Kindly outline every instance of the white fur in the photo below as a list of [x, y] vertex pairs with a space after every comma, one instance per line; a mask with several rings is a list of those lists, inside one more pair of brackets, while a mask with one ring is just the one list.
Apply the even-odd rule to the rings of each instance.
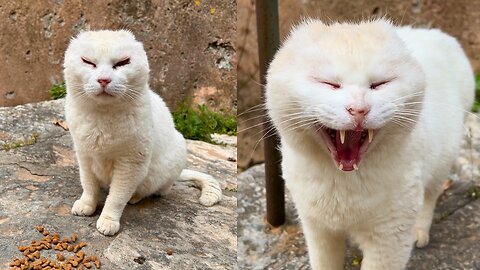
[[[195, 179], [203, 189], [199, 202], [205, 205], [212, 205], [221, 199], [221, 189], [218, 182], [209, 175], [189, 171], [182, 172], [186, 166], [186, 142], [180, 133], [176, 131], [170, 112], [162, 99], [149, 88], [148, 83], [149, 68], [146, 54], [141, 43], [136, 41], [131, 32], [123, 31], [94, 31], [81, 33], [78, 37], [72, 40], [65, 54], [64, 72], [67, 90], [65, 109], [66, 118], [73, 140], [80, 169], [80, 179], [83, 190], [82, 197], [73, 204], [72, 213], [76, 215], [92, 215], [96, 209], [100, 185], [110, 190], [96, 228], [105, 235], [114, 235], [119, 229], [121, 215], [127, 202], [135, 203], [152, 194], [166, 195], [175, 181], [185, 174]], [[98, 78], [108, 78], [112, 80], [105, 89], [112, 96], [98, 95], [102, 90]], [[114, 64], [130, 56], [130, 63], [113, 69]], [[95, 63], [96, 67], [83, 62], [81, 56]]]
[[[346, 236], [358, 243], [363, 252], [362, 270], [404, 269], [409, 257], [413, 243], [417, 240], [417, 247], [424, 247], [427, 243], [435, 202], [441, 191], [441, 184], [446, 178], [459, 150], [463, 131], [464, 110], [469, 110], [474, 97], [474, 83], [472, 71], [467, 58], [456, 40], [438, 30], [413, 29], [409, 27], [395, 27], [383, 19], [355, 24], [351, 23], [326, 25], [319, 21], [311, 20], [296, 27], [276, 55], [269, 69], [266, 97], [269, 113], [281, 137], [283, 175], [299, 214], [308, 246], [311, 266], [315, 270], [332, 270], [343, 269]], [[346, 172], [337, 169], [324, 142], [316, 131], [315, 122], [336, 130], [348, 130], [354, 128], [354, 122], [345, 107], [353, 103], [367, 104], [372, 107], [365, 119], [365, 128], [376, 129], [373, 140], [358, 166], [358, 171]], [[393, 79], [376, 90], [368, 88], [372, 82], [386, 79]], [[321, 83], [322, 80], [339, 82], [342, 86], [339, 90]], [[406, 109], [409, 114], [402, 114], [409, 119], [400, 121], [396, 113]], [[418, 117], [414, 115], [416, 110], [420, 112]]]

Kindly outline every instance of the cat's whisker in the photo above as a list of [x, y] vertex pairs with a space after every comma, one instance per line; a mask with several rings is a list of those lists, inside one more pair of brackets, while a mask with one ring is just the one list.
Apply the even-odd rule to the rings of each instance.
[[260, 123], [256, 124], [252, 126], [250, 126], [244, 129], [238, 131], [237, 133], [242, 133], [253, 128], [258, 127], [256, 126], [261, 126], [269, 122], [269, 120], [265, 120], [267, 121], [263, 121]]
[[410, 129], [413, 127], [409, 125], [408, 125], [401, 121], [393, 119], [392, 122], [393, 123], [394, 123], [404, 128], [408, 128]]
[[287, 129], [286, 128], [286, 132], [290, 132], [299, 130], [300, 129], [308, 129], [308, 128], [313, 126], [317, 123], [316, 119], [312, 120], [311, 118], [309, 121], [307, 121], [300, 125], [297, 125], [300, 123], [295, 123], [298, 124]]
[[[305, 114], [302, 112], [295, 112], [295, 113], [283, 115], [279, 118], [281, 119], [285, 119], [286, 118], [288, 119], [284, 120], [280, 123], [279, 122], [280, 125], [286, 122], [291, 121], [298, 119], [301, 119], [305, 117]], [[260, 123], [250, 126], [242, 130], [238, 131], [238, 133], [242, 133], [248, 130], [265, 124], [269, 122], [270, 120], [268, 116], [269, 115], [260, 115], [262, 116], [253, 117], [253, 119], [263, 117], [267, 118], [266, 119]], [[243, 121], [241, 123], [245, 122], [247, 121]]]
[[[254, 154], [257, 148], [261, 141], [277, 134], [276, 129], [272, 126], [270, 126], [268, 130], [265, 131], [265, 132], [259, 140], [257, 140], [254, 146], [250, 156], [250, 161], [253, 157], [253, 153]], [[259, 133], [258, 131], [257, 135]]]
[[[251, 107], [242, 112], [238, 114], [237, 113], [237, 117], [243, 116], [243, 115], [255, 112], [262, 111], [267, 111], [267, 108], [265, 103], [261, 103]], [[284, 105], [300, 105], [302, 104], [298, 101], [293, 100], [291, 101], [285, 102]], [[283, 108], [286, 110], [293, 110], [296, 108], [286, 107], [288, 108]]]
[[290, 131], [294, 131], [296, 129], [300, 128], [304, 126], [308, 126], [307, 124], [315, 123], [319, 120], [315, 117], [315, 118], [313, 117], [307, 118], [303, 117], [306, 118], [299, 121], [296, 121], [287, 125], [283, 127], [286, 132]]
[[407, 123], [407, 122], [412, 124], [413, 125], [417, 124], [417, 121], [407, 117], [399, 116], [395, 116], [395, 119], [399, 120], [403, 122]]
[[[258, 115], [247, 119], [244, 119], [238, 122], [243, 123], [257, 119], [263, 117], [267, 118], [269, 117], [267, 112], [263, 113], [265, 114]], [[284, 115], [280, 116], [280, 118], [284, 118], [289, 116], [290, 115], [291, 115], [290, 113], [289, 115]], [[303, 114], [303, 112], [296, 112], [298, 113], [294, 113], [297, 114]]]
[[404, 96], [402, 96], [393, 100], [392, 101], [392, 102], [399, 101], [403, 99], [416, 97], [421, 96], [425, 95], [424, 94], [424, 91], [418, 91], [420, 92], [416, 92], [408, 94]]
[[260, 103], [262, 104], [258, 104], [249, 108], [241, 113], [237, 115], [237, 117], [242, 116], [242, 115], [250, 113], [261, 110], [265, 110], [266, 112], [266, 107], [264, 103]]
[[[405, 106], [412, 105], [420, 104], [424, 104], [437, 105], [442, 106], [442, 109], [448, 109], [460, 111], [468, 114], [479, 120], [480, 120], [480, 117], [476, 114], [463, 108], [455, 106], [450, 105], [450, 104], [438, 102], [431, 102], [419, 101], [417, 102], [412, 102], [404, 103]], [[446, 107], [448, 108], [445, 108]]]

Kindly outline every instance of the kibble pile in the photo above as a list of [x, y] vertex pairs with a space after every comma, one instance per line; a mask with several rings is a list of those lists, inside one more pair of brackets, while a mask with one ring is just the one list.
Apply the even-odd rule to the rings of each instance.
[[[59, 233], [50, 234], [43, 226], [37, 226], [34, 228], [44, 236], [41, 241], [32, 240], [30, 246], [18, 246], [19, 251], [23, 253], [24, 259], [14, 258], [10, 265], [11, 269], [16, 270], [38, 270], [59, 269], [63, 270], [84, 269], [84, 268], [89, 269], [94, 266], [99, 270], [102, 264], [96, 255], [87, 256], [81, 249], [87, 245], [85, 242], [77, 242], [78, 237], [75, 233], [69, 238], [60, 239]], [[48, 259], [40, 255], [40, 251], [45, 250], [50, 250], [53, 248], [56, 252], [56, 259]], [[66, 253], [70, 253], [70, 255], [63, 255]]]

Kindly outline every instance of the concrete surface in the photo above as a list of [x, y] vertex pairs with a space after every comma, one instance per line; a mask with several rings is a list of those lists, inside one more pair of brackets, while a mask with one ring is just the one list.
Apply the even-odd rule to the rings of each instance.
[[[239, 184], [238, 225], [238, 264], [240, 269], [309, 269], [307, 250], [301, 227], [297, 219], [293, 204], [287, 194], [287, 225], [271, 230], [264, 222], [265, 209], [264, 178], [264, 165], [257, 165], [242, 173], [238, 179]], [[462, 182], [458, 181], [442, 197], [436, 210], [435, 222], [432, 227], [430, 244], [425, 249], [414, 249], [407, 270], [475, 270], [480, 268], [480, 200], [471, 197], [473, 182]], [[359, 270], [362, 256], [358, 249], [350, 245], [347, 254], [345, 270]], [[476, 186], [477, 197], [480, 191], [480, 186]]]
[[[181, 185], [175, 185], [171, 194], [165, 197], [156, 197], [148, 198], [136, 205], [127, 205], [121, 220], [121, 231], [113, 237], [105, 237], [94, 228], [102, 206], [97, 207], [97, 212], [91, 217], [79, 217], [71, 215], [70, 210], [73, 203], [82, 193], [70, 135], [60, 127], [53, 124], [52, 119], [63, 119], [63, 100], [58, 100], [7, 108], [0, 108], [0, 149], [5, 145], [14, 145], [20, 141], [28, 141], [32, 134], [37, 133], [37, 140], [33, 144], [8, 150], [0, 150], [0, 269], [7, 269], [11, 259], [22, 255], [17, 249], [17, 245], [24, 245], [35, 239], [40, 240], [41, 236], [33, 227], [37, 225], [43, 225], [51, 232], [58, 232], [62, 237], [77, 233], [80, 240], [89, 244], [85, 249], [87, 254], [97, 253], [103, 263], [102, 269], [233, 269], [236, 262], [237, 237], [236, 190], [236, 142], [232, 137], [226, 146], [213, 145], [195, 141], [188, 141], [189, 157], [189, 167], [214, 175], [221, 183], [224, 189], [224, 197], [220, 203], [212, 207], [205, 207], [197, 203], [200, 191], [192, 187]], [[54, 253], [41, 253], [46, 255]]]

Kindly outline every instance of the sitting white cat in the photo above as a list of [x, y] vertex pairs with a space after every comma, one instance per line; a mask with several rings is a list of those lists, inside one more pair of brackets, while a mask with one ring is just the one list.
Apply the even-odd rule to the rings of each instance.
[[175, 129], [172, 117], [163, 100], [148, 87], [149, 67], [147, 57], [142, 44], [128, 31], [105, 31], [85, 31], [72, 40], [65, 54], [64, 70], [67, 92], [65, 108], [66, 118], [73, 140], [80, 171], [80, 179], [83, 190], [82, 197], [73, 204], [72, 211], [73, 215], [92, 215], [97, 207], [100, 185], [110, 190], [101, 214], [97, 222], [97, 228], [103, 235], [114, 235], [119, 229], [121, 216], [127, 202], [135, 203], [152, 194], [166, 195], [176, 180], [192, 180], [203, 189], [199, 202], [207, 207], [217, 203], [221, 198], [221, 189], [219, 183], [209, 175], [185, 169], [187, 152], [185, 138]]
[[363, 252], [362, 270], [387, 270], [404, 269], [415, 241], [418, 248], [428, 244], [430, 227], [436, 201], [442, 190], [442, 184], [458, 154], [464, 130], [463, 125], [465, 110], [470, 110], [474, 95], [474, 81], [471, 67], [461, 47], [455, 39], [438, 30], [416, 29], [409, 27], [396, 27], [384, 19], [355, 23], [334, 23], [327, 25], [317, 20], [307, 20], [294, 29], [276, 55], [269, 68], [266, 90], [266, 102], [269, 114], [281, 136], [281, 144], [283, 176], [298, 211], [307, 243], [311, 267], [315, 270], [338, 270], [344, 267], [345, 238], [349, 237], [357, 243]]

